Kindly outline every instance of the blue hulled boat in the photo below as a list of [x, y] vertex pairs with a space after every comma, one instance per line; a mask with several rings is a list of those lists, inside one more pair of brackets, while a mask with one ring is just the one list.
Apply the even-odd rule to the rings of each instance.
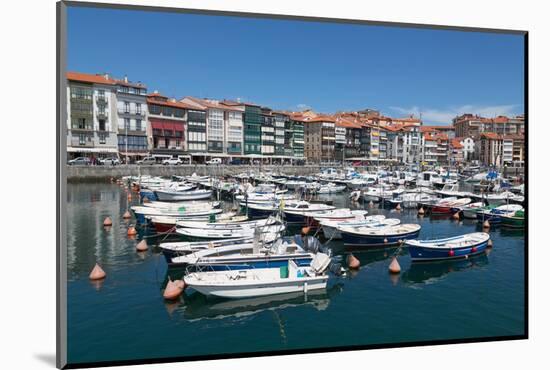
[[401, 224], [399, 225], [378, 228], [362, 227], [339, 227], [338, 229], [341, 233], [344, 244], [348, 246], [383, 247], [399, 244], [406, 240], [418, 237], [421, 227], [419, 224]]
[[523, 207], [521, 205], [511, 204], [501, 206], [488, 210], [481, 210], [476, 213], [476, 217], [479, 222], [483, 222], [487, 221], [491, 224], [500, 224], [502, 220], [501, 216], [513, 215], [518, 211], [522, 211]]
[[481, 232], [472, 233], [448, 238], [432, 240], [408, 240], [404, 243], [408, 248], [412, 261], [426, 261], [450, 259], [467, 258], [485, 252], [490, 237], [488, 233]]

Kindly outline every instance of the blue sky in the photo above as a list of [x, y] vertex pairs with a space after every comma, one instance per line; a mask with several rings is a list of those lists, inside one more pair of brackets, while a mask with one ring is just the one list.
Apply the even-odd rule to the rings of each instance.
[[342, 110], [377, 109], [390, 116], [402, 117], [408, 114], [422, 115], [424, 122], [446, 124], [457, 114], [468, 112], [489, 116], [523, 114], [524, 75], [523, 36], [496, 34], [293, 21], [87, 8], [68, 8], [68, 70], [95, 73], [107, 72], [116, 77], [127, 75], [130, 80], [147, 83], [149, 91], [157, 90], [168, 96], [178, 98], [188, 95], [200, 97], [239, 99], [255, 102], [276, 109], [300, 110], [308, 106], [316, 111], [329, 113]]

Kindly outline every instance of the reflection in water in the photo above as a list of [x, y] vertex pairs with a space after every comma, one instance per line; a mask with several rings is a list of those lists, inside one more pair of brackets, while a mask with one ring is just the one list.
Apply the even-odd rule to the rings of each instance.
[[401, 275], [401, 280], [406, 283], [413, 284], [431, 284], [445, 278], [449, 273], [467, 270], [475, 268], [482, 268], [488, 264], [488, 259], [486, 254], [482, 254], [478, 256], [466, 259], [447, 261], [412, 263], [409, 269]]
[[[208, 297], [196, 292], [186, 295], [182, 299], [184, 304], [174, 309], [181, 313], [184, 319], [191, 321], [206, 319], [220, 319], [235, 318], [237, 319], [254, 315], [267, 310], [277, 310], [301, 306], [310, 306], [320, 311], [325, 310], [328, 306], [331, 299], [343, 290], [343, 284], [339, 283], [328, 288], [309, 292], [305, 294], [301, 292], [289, 293], [269, 296], [239, 299], [231, 300], [218, 298]], [[175, 308], [172, 305], [170, 309]]]

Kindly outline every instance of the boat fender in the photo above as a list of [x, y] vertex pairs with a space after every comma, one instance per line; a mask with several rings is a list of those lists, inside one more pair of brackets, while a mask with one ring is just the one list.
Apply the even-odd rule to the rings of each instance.
[[477, 252], [477, 246], [476, 248], [475, 246], [471, 248], [471, 252], [473, 253]]
[[96, 263], [89, 276], [89, 279], [92, 280], [100, 280], [105, 278], [106, 276], [106, 274], [104, 270]]
[[397, 257], [394, 256], [389, 266], [389, 272], [393, 274], [397, 274], [401, 272], [401, 268], [397, 260]]
[[137, 232], [134, 226], [130, 226], [128, 229], [127, 234], [129, 236], [134, 236], [138, 233]]
[[351, 253], [348, 257], [348, 265], [350, 269], [358, 269], [360, 266], [360, 261], [352, 254]]
[[455, 255], [455, 252], [451, 249], [450, 251], [449, 249], [448, 255], [451, 257]]
[[136, 250], [140, 252], [143, 252], [148, 250], [148, 246], [146, 241], [147, 240], [143, 239], [136, 245]]

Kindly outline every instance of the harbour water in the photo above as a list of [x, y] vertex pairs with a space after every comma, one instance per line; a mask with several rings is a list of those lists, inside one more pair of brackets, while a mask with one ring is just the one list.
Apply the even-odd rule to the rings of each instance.
[[[91, 362], [264, 351], [293, 350], [315, 348], [520, 335], [524, 334], [524, 232], [497, 228], [489, 230], [494, 246], [490, 253], [462, 261], [412, 264], [406, 250], [400, 253], [399, 260], [402, 270], [401, 275], [389, 275], [388, 266], [396, 249], [352, 252], [361, 261], [361, 268], [342, 277], [331, 276], [326, 290], [304, 294], [233, 300], [209, 299], [187, 289], [178, 302], [165, 302], [161, 294], [169, 273], [173, 278], [182, 272], [169, 271], [164, 258], [154, 246], [160, 240], [148, 239], [150, 249], [146, 252], [137, 253], [134, 246], [144, 235], [144, 230], [139, 230], [135, 240], [127, 236], [128, 221], [121, 219], [128, 203], [125, 191], [113, 184], [68, 184], [67, 231], [68, 253], [68, 363]], [[396, 211], [360, 204], [372, 214], [381, 214], [421, 225], [420, 239], [446, 237], [481, 230], [474, 220], [455, 221], [447, 217], [418, 217], [415, 210]], [[106, 280], [92, 283], [87, 276], [97, 261], [107, 273]], [[349, 207], [347, 193], [323, 197], [336, 205]], [[330, 241], [335, 254], [345, 256], [349, 253], [340, 242]], [[106, 216], [112, 216], [114, 226], [106, 231], [102, 224]]]

